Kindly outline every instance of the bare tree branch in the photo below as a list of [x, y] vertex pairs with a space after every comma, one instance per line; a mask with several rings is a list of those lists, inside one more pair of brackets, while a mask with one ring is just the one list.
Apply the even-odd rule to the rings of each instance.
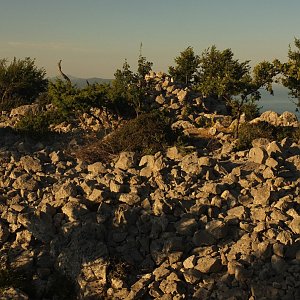
[[61, 59], [58, 63], [58, 65], [59, 71], [61, 75], [68, 83], [71, 88], [72, 84], [72, 83], [70, 79], [66, 74], [62, 72], [61, 64], [62, 60]]

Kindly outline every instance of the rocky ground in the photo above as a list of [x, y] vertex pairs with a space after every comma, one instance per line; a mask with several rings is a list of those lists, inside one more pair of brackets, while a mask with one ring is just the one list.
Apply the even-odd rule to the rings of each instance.
[[[185, 153], [174, 147], [169, 148], [166, 153], [158, 153], [137, 158], [136, 153], [124, 152], [110, 164], [99, 162], [88, 164], [69, 155], [63, 137], [59, 140], [35, 143], [12, 133], [7, 127], [0, 128], [0, 269], [12, 272], [16, 280], [19, 275], [26, 285], [10, 280], [10, 285], [2, 289], [0, 299], [135, 299], [286, 299], [300, 299], [300, 142], [292, 144], [288, 139], [273, 143], [265, 139], [256, 139], [251, 150], [235, 152], [225, 134], [216, 127], [210, 131], [218, 136], [223, 146], [210, 152], [206, 149], [190, 148]], [[197, 131], [195, 117], [179, 120], [183, 129]], [[277, 117], [282, 121], [291, 120], [297, 125], [297, 121], [289, 114]]]

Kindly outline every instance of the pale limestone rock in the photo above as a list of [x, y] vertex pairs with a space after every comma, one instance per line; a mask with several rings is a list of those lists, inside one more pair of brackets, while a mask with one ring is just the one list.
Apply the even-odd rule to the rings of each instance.
[[23, 156], [20, 160], [20, 163], [22, 167], [23, 167], [26, 172], [33, 172], [31, 173], [41, 172], [42, 170], [42, 166], [40, 160], [37, 158], [32, 157], [28, 155], [27, 156]]
[[128, 193], [124, 193], [119, 196], [119, 201], [122, 202], [123, 202], [129, 205], [134, 205], [140, 202], [141, 201], [139, 196], [136, 194], [130, 193], [126, 194]]
[[266, 150], [260, 147], [253, 147], [255, 148], [251, 148], [249, 152], [249, 161], [251, 161], [259, 164], [263, 164], [265, 163], [267, 158], [268, 158], [268, 154], [267, 154]]
[[133, 167], [135, 167], [134, 166], [136, 162], [136, 154], [133, 152], [121, 152], [119, 156], [119, 158], [115, 165], [115, 168], [118, 168], [123, 170], [127, 170]]
[[299, 235], [300, 233], [300, 216], [296, 216], [288, 225], [289, 227], [294, 233]]
[[97, 175], [104, 174], [108, 171], [107, 170], [104, 165], [104, 164], [100, 162], [96, 162], [87, 166], [88, 172], [92, 173], [93, 175]]
[[221, 259], [218, 257], [202, 257], [198, 259], [197, 264], [195, 267], [195, 269], [196, 269], [203, 273], [217, 273], [221, 271], [223, 267], [221, 263]]

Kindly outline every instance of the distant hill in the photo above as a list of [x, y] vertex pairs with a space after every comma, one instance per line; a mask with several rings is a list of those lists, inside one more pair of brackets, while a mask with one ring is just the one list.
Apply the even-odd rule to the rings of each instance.
[[[105, 79], [96, 77], [88, 78], [81, 78], [70, 75], [66, 75], [69, 77], [73, 84], [75, 84], [77, 87], [82, 88], [86, 86], [88, 81], [90, 84], [97, 83], [111, 83], [112, 79]], [[49, 78], [52, 82], [53, 81], [58, 78], [62, 79], [62, 77], [61, 76], [58, 76]]]

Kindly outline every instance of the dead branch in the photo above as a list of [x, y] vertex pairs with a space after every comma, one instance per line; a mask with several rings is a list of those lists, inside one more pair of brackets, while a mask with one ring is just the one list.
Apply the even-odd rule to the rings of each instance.
[[69, 86], [71, 87], [72, 85], [72, 83], [70, 79], [66, 74], [62, 72], [61, 64], [62, 60], [61, 59], [58, 63], [58, 65], [59, 71], [62, 77], [67, 81]]

